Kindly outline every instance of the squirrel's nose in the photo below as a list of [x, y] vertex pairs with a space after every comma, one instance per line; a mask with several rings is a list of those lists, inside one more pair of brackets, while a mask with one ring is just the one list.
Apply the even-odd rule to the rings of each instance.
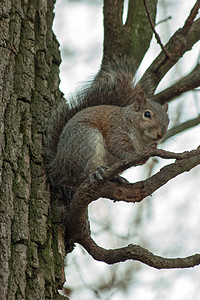
[[162, 134], [161, 136], [160, 132], [157, 132], [157, 136], [159, 139], [162, 138]]
[[165, 132], [165, 128], [163, 125], [162, 128], [158, 131], [157, 132], [157, 137], [160, 139], [164, 136]]

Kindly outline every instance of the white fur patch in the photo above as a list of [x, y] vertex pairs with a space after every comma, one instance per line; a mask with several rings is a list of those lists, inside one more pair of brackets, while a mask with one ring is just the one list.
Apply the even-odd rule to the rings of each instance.
[[95, 154], [93, 158], [97, 166], [104, 165], [105, 165], [106, 156], [106, 152], [105, 148], [106, 148], [104, 140], [102, 134], [97, 130], [96, 130], [94, 135], [93, 135], [92, 139], [96, 148]]

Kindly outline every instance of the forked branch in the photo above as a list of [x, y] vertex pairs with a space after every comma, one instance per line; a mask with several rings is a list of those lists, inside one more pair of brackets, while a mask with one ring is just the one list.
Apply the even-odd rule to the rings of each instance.
[[[137, 260], [155, 268], [181, 268], [192, 267], [200, 263], [200, 253], [189, 257], [172, 259], [160, 257], [153, 254], [147, 250], [137, 245], [132, 245], [119, 249], [107, 250], [97, 245], [91, 237], [90, 226], [88, 218], [88, 206], [91, 202], [96, 200], [100, 197], [108, 197], [110, 200], [132, 202], [139, 202], [170, 180], [176, 176], [191, 169], [200, 164], [200, 147], [189, 152], [175, 153], [157, 149], [153, 147], [141, 151], [141, 153], [135, 156], [131, 162], [119, 163], [107, 170], [104, 175], [104, 180], [95, 179], [92, 183], [86, 181], [79, 187], [74, 196], [70, 208], [67, 225], [68, 231], [68, 245], [78, 242], [96, 259], [111, 264], [130, 259]], [[156, 156], [167, 159], [176, 159], [175, 162], [164, 167], [157, 173], [146, 180], [134, 183], [135, 184], [125, 183], [120, 183], [111, 180], [114, 176], [131, 166], [135, 166], [141, 163], [151, 156]]]
[[146, 82], [150, 77], [152, 82], [151, 94], [153, 95], [158, 85], [161, 80], [165, 75], [178, 61], [182, 57], [184, 53], [191, 49], [194, 44], [200, 39], [200, 19], [194, 20], [198, 12], [200, 5], [200, 0], [197, 0], [188, 17], [185, 22], [184, 26], [176, 31], [165, 46], [165, 48], [170, 54], [170, 59], [168, 59], [163, 51], [159, 54], [151, 65], [144, 74], [142, 78], [141, 77], [141, 82]]

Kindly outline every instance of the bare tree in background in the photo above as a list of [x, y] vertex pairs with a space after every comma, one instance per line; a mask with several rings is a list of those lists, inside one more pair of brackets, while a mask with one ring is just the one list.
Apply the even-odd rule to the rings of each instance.
[[[54, 0], [22, 2], [7, 0], [0, 3], [1, 25], [1, 70], [1, 91], [0, 112], [1, 128], [0, 143], [1, 159], [0, 166], [1, 182], [0, 199], [1, 203], [0, 216], [1, 224], [0, 263], [0, 298], [5, 299], [61, 299], [57, 292], [64, 282], [63, 271], [63, 261], [66, 254], [64, 236], [67, 227], [67, 251], [71, 250], [72, 243], [79, 243], [96, 259], [111, 264], [129, 259], [137, 260], [156, 268], [184, 268], [200, 264], [200, 254], [180, 259], [167, 259], [153, 254], [138, 245], [132, 245], [119, 249], [107, 250], [97, 245], [91, 237], [87, 219], [88, 204], [100, 197], [105, 197], [116, 201], [139, 202], [176, 176], [191, 169], [200, 164], [200, 149], [177, 154], [152, 148], [142, 152], [131, 161], [116, 165], [107, 171], [103, 183], [96, 180], [93, 184], [85, 183], [76, 191], [69, 209], [64, 199], [57, 200], [57, 191], [51, 190], [47, 181], [42, 156], [42, 138], [45, 128], [45, 121], [54, 105], [62, 98], [58, 88], [60, 56], [56, 39], [52, 31]], [[126, 23], [122, 24], [123, 1], [104, 0], [104, 49], [103, 64], [105, 58], [112, 58], [113, 53], [117, 56], [124, 54], [132, 59], [138, 68], [149, 47], [153, 32], [156, 15], [157, 1], [146, 1], [147, 11], [143, 1], [129, 0]], [[160, 52], [143, 76], [142, 82], [150, 76], [152, 80], [152, 98], [162, 104], [171, 101], [183, 93], [200, 86], [200, 69], [198, 65], [186, 76], [159, 94], [155, 94], [156, 88], [164, 76], [195, 43], [200, 40], [200, 18], [195, 19], [200, 5], [198, 0], [188, 15], [184, 25], [169, 40]], [[174, 158], [175, 162], [168, 165], [146, 180], [131, 184], [118, 184], [109, 180], [114, 176], [129, 167], [134, 166], [152, 156], [157, 156], [168, 159]], [[174, 128], [169, 132], [169, 136], [198, 124], [200, 120], [199, 116]]]

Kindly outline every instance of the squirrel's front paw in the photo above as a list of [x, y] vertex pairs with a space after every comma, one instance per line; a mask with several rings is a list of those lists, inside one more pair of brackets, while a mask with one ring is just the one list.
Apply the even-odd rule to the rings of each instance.
[[94, 172], [89, 175], [89, 179], [90, 183], [93, 183], [96, 178], [100, 180], [103, 180], [103, 175], [108, 168], [107, 166], [100, 166], [94, 171], [96, 172]]

